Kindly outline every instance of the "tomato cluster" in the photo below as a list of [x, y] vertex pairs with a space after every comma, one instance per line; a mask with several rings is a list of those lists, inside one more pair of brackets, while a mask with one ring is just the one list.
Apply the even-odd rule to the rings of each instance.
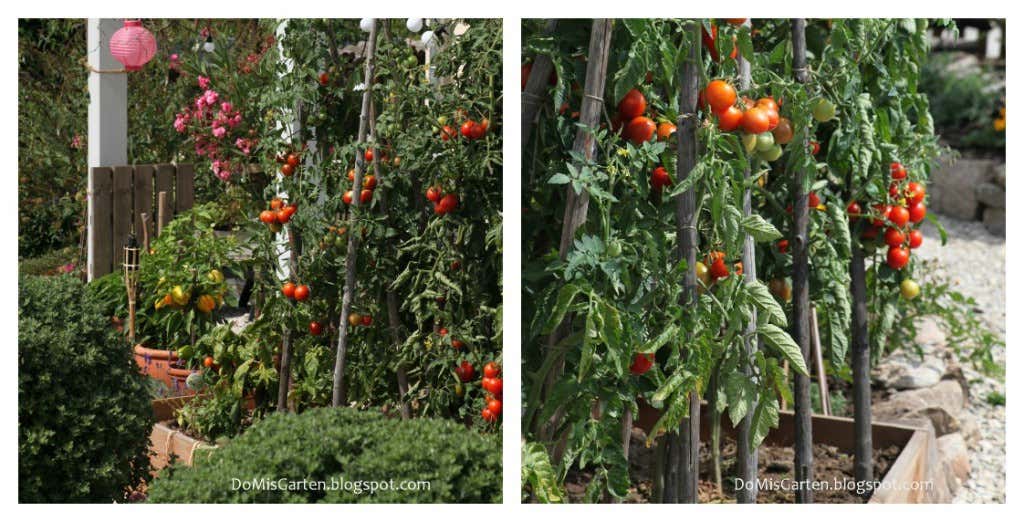
[[[360, 204], [364, 204], [369, 203], [372, 199], [377, 183], [376, 177], [372, 174], [368, 174], [363, 177], [361, 190], [359, 198]], [[347, 205], [352, 204], [353, 198], [353, 190], [348, 190], [343, 195], [342, 200]], [[364, 153], [364, 157], [368, 163], [373, 161], [374, 155], [373, 150], [368, 148]], [[355, 169], [350, 169], [348, 173], [348, 180], [351, 182], [355, 180]]]
[[434, 211], [436, 215], [442, 215], [447, 214], [455, 210], [459, 204], [459, 200], [457, 195], [451, 193], [443, 194], [440, 187], [435, 186], [427, 189], [425, 196], [426, 199], [434, 203]]
[[647, 115], [648, 103], [642, 92], [638, 88], [633, 88], [619, 101], [616, 114], [612, 118], [613, 130], [619, 133], [624, 138], [635, 145], [639, 145], [657, 136], [658, 141], [667, 141], [676, 132], [676, 126], [661, 116], [659, 123]]
[[280, 165], [281, 163], [280, 171], [283, 176], [288, 177], [292, 176], [298, 168], [301, 160], [300, 155], [294, 152], [290, 152], [286, 154], [278, 154], [275, 159]]
[[310, 295], [310, 290], [308, 286], [304, 284], [297, 285], [290, 281], [282, 285], [281, 291], [283, 295], [289, 299], [293, 299], [296, 301], [304, 301], [308, 299]]
[[354, 327], [361, 326], [367, 327], [372, 325], [373, 321], [372, 315], [368, 314], [363, 314], [352, 312], [354, 313], [350, 313], [347, 319], [350, 326]]
[[269, 210], [263, 210], [259, 215], [259, 220], [268, 226], [272, 232], [277, 233], [282, 230], [282, 225], [287, 224], [297, 210], [297, 205], [293, 204], [286, 204], [281, 198], [275, 198], [269, 202]]
[[654, 363], [654, 355], [647, 353], [636, 353], [634, 357], [633, 361], [629, 369], [632, 375], [642, 375], [650, 370]]
[[886, 259], [887, 265], [894, 270], [900, 270], [909, 263], [911, 250], [919, 247], [923, 242], [923, 234], [917, 226], [926, 218], [927, 210], [924, 204], [926, 193], [924, 184], [907, 180], [907, 170], [900, 162], [893, 162], [890, 166], [890, 186], [882, 201], [869, 205], [873, 212], [865, 214], [859, 202], [853, 201], [847, 206], [847, 213], [852, 221], [866, 216], [872, 220], [862, 228], [861, 236], [866, 248], [873, 250], [880, 235], [882, 241], [888, 248]]
[[493, 362], [488, 362], [483, 369], [483, 378], [481, 382], [481, 387], [490, 394], [485, 399], [486, 405], [481, 414], [485, 421], [492, 423], [497, 422], [502, 410], [503, 382], [500, 372], [500, 368]]

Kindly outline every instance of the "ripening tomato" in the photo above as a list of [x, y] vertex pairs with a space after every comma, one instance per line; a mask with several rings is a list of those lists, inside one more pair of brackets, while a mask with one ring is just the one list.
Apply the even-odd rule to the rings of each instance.
[[737, 94], [733, 86], [723, 80], [717, 79], [710, 82], [705, 89], [705, 96], [706, 100], [710, 105], [713, 112], [717, 114], [722, 112], [735, 104], [737, 98]]
[[619, 113], [624, 120], [630, 120], [639, 116], [643, 115], [647, 107], [647, 102], [644, 96], [638, 89], [634, 88], [627, 92], [625, 96], [620, 101], [617, 108]]
[[373, 191], [369, 189], [362, 189], [360, 195], [360, 203], [364, 204], [370, 202], [373, 196]]
[[915, 249], [921, 246], [923, 242], [924, 237], [922, 232], [918, 229], [914, 229], [909, 232], [908, 237], [908, 241], [910, 249]]
[[294, 298], [296, 287], [295, 283], [290, 282], [286, 282], [282, 287], [282, 294], [289, 299]]
[[722, 278], [729, 276], [729, 271], [727, 266], [723, 258], [719, 257], [714, 260], [711, 265], [709, 271], [712, 278], [716, 280]]
[[653, 189], [659, 190], [663, 187], [671, 185], [671, 181], [667, 170], [662, 166], [658, 166], [653, 171], [650, 178], [650, 183]]
[[426, 198], [430, 201], [435, 203], [439, 201], [441, 197], [441, 191], [440, 187], [429, 187], [426, 192]]
[[624, 137], [635, 145], [639, 145], [650, 140], [654, 135], [656, 131], [656, 125], [653, 120], [644, 116], [638, 116], [629, 121], [625, 128]]
[[907, 172], [905, 168], [898, 162], [893, 162], [890, 167], [891, 171], [891, 177], [896, 180], [901, 180], [907, 178]]
[[788, 143], [792, 140], [794, 134], [791, 122], [788, 118], [779, 118], [778, 123], [772, 132], [774, 137], [774, 142], [780, 145], [784, 145]]
[[448, 125], [444, 125], [441, 129], [441, 137], [442, 141], [448, 141], [452, 138], [457, 137], [456, 131], [452, 127]]
[[276, 222], [276, 216], [275, 212], [269, 210], [265, 210], [260, 213], [259, 217], [260, 221], [266, 224], [271, 224]]
[[703, 46], [708, 50], [711, 57], [714, 62], [719, 62], [720, 58], [716, 46], [716, 42], [718, 34], [718, 29], [716, 25], [712, 24], [710, 26], [710, 34], [702, 23], [701, 25], [702, 41]]
[[367, 148], [364, 153], [364, 160], [369, 163], [373, 161], [375, 156], [372, 148]]
[[464, 342], [458, 339], [453, 339], [451, 342], [452, 347], [457, 350], [461, 350], [464, 346]]
[[438, 330], [438, 334], [443, 337], [448, 335], [449, 332], [447, 328], [443, 327], [442, 327]]
[[486, 422], [493, 423], [497, 422], [497, 415], [493, 413], [490, 409], [484, 408], [481, 413], [482, 417]]
[[901, 295], [908, 300], [912, 300], [920, 294], [920, 285], [916, 282], [910, 279], [906, 279], [901, 282], [900, 287]]
[[718, 128], [723, 132], [729, 132], [733, 131], [739, 127], [743, 119], [744, 113], [741, 109], [735, 106], [730, 106], [725, 110], [718, 114]]
[[289, 177], [293, 175], [295, 171], [295, 167], [290, 164], [282, 165], [280, 170], [282, 175], [286, 177]]
[[666, 141], [677, 131], [676, 125], [666, 121], [660, 122], [657, 127], [657, 131], [658, 141]]
[[206, 356], [203, 360], [203, 366], [207, 368], [212, 368], [214, 364], [214, 358], [211, 356]]
[[777, 241], [777, 247], [779, 252], [783, 254], [787, 253], [789, 244], [788, 240], [784, 239]]
[[273, 198], [270, 203], [270, 209], [273, 210], [278, 210], [282, 208], [283, 204], [283, 202], [281, 198]]
[[886, 231], [884, 235], [884, 241], [888, 246], [893, 247], [897, 247], [903, 244], [905, 237], [903, 233], [898, 229], [893, 227], [889, 227]]
[[316, 321], [312, 321], [309, 325], [309, 331], [311, 335], [315, 336], [319, 336], [322, 334], [323, 328], [322, 324]]
[[493, 362], [488, 362], [484, 367], [483, 372], [486, 377], [492, 378], [497, 377], [500, 373], [500, 368]]
[[361, 325], [362, 321], [362, 317], [361, 314], [355, 313], [350, 313], [347, 319], [350, 326], [354, 326], [353, 327]]
[[290, 220], [290, 214], [283, 209], [275, 212], [275, 218], [278, 223], [283, 224], [287, 224]]
[[294, 296], [295, 300], [300, 301], [304, 301], [309, 297], [310, 291], [309, 287], [306, 285], [297, 285], [294, 290]]
[[292, 153], [287, 156], [286, 160], [286, 164], [293, 168], [298, 167], [300, 162], [300, 158], [296, 154]]
[[364, 189], [373, 190], [375, 189], [377, 184], [376, 179], [374, 175], [368, 175], [363, 178], [362, 186]]
[[742, 119], [741, 124], [745, 132], [753, 134], [760, 134], [769, 130], [770, 124], [768, 111], [760, 107], [755, 106], [745, 111]]
[[444, 195], [438, 203], [441, 207], [443, 213], [448, 213], [453, 211], [457, 207], [459, 202], [458, 197], [454, 194], [449, 193], [449, 194]]
[[318, 76], [318, 80], [321, 86], [326, 86], [329, 82], [329, 77], [327, 73], [325, 72], [320, 72]]
[[344, 193], [342, 198], [344, 203], [347, 205], [351, 204], [353, 200], [353, 194], [352, 190], [349, 190]]
[[819, 122], [824, 122], [832, 119], [835, 115], [836, 110], [834, 105], [828, 100], [824, 98], [819, 98], [812, 109], [812, 117]]
[[816, 156], [819, 153], [820, 149], [820, 144], [816, 141], [811, 140], [809, 143], [811, 147], [811, 154]]
[[891, 208], [887, 216], [890, 222], [891, 222], [898, 227], [904, 227], [909, 222], [910, 216], [909, 211], [904, 207], [898, 205]]
[[915, 182], [908, 183], [904, 193], [908, 204], [921, 203], [924, 199], [926, 194], [924, 185]]
[[913, 223], [919, 223], [925, 219], [927, 212], [925, 205], [922, 203], [918, 202], [916, 203], [911, 203], [908, 209], [908, 213], [909, 221]]
[[630, 372], [634, 375], [644, 375], [653, 365], [654, 358], [653, 354], [646, 354], [638, 353], [634, 355], [634, 360], [630, 367]]
[[887, 265], [894, 270], [899, 270], [906, 266], [909, 261], [910, 251], [905, 247], [900, 246], [898, 247], [890, 247], [887, 254]]

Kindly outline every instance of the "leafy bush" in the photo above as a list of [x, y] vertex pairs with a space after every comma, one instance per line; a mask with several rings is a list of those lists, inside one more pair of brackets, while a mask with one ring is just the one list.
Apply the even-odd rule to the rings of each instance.
[[48, 277], [22, 276], [19, 280], [19, 376], [18, 380], [19, 420], [19, 498], [21, 502], [106, 502], [123, 500], [128, 489], [139, 485], [149, 472], [147, 449], [152, 422], [151, 408], [143, 377], [137, 371], [128, 345], [115, 333], [109, 318], [93, 300], [83, 283], [73, 277]]
[[[221, 448], [199, 455], [193, 467], [173, 466], [151, 484], [149, 501], [164, 503], [255, 502], [357, 502], [361, 503], [414, 502], [501, 502], [501, 446], [499, 437], [477, 433], [451, 421], [433, 419], [397, 420], [376, 413], [343, 408], [318, 408], [298, 415], [273, 414]], [[297, 481], [325, 481], [329, 489], [332, 482], [385, 481], [429, 481], [430, 487], [414, 491], [387, 490], [367, 491], [372, 485], [363, 484], [362, 495], [350, 490], [278, 489], [243, 489], [237, 482], [262, 480], [279, 484], [278, 480]]]
[[921, 79], [921, 90], [929, 97], [932, 117], [944, 136], [955, 141], [957, 145], [985, 148], [1005, 148], [1005, 126], [1001, 130], [995, 123], [1000, 118], [998, 110], [1005, 105], [1005, 91], [997, 82], [995, 75], [980, 68], [970, 68], [960, 71], [951, 71], [950, 65], [960, 54], [933, 54], [923, 68]]

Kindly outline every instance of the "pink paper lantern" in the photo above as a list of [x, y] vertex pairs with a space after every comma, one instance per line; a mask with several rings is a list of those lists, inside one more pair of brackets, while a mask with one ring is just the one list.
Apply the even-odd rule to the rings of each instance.
[[125, 20], [124, 26], [113, 34], [110, 40], [110, 51], [114, 58], [123, 64], [128, 71], [138, 70], [153, 58], [157, 49], [155, 37], [146, 29], [142, 25], [139, 19], [134, 20]]

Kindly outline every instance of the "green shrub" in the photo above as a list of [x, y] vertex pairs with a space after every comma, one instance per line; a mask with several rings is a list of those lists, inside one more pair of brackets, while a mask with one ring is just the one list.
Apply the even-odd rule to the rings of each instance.
[[957, 146], [1000, 149], [1005, 147], [1005, 132], [994, 128], [994, 121], [999, 118], [998, 110], [1005, 105], [1005, 90], [995, 85], [997, 81], [996, 75], [982, 68], [950, 72], [950, 63], [961, 55], [955, 54], [937, 53], [930, 56], [922, 71], [920, 89], [929, 99], [931, 112], [935, 125], [943, 136]]
[[113, 329], [109, 318], [91, 298], [82, 282], [72, 277], [22, 276], [19, 280], [19, 375], [18, 379], [19, 449], [19, 498], [21, 502], [106, 502], [124, 500], [127, 490], [138, 485], [149, 473], [148, 440], [152, 425], [152, 412], [143, 377], [138, 373], [129, 347]]
[[[318, 408], [299, 414], [272, 414], [221, 448], [200, 454], [191, 468], [178, 465], [168, 469], [150, 485], [149, 501], [162, 503], [279, 502], [303, 503], [308, 502], [408, 503], [501, 502], [502, 455], [499, 436], [480, 434], [452, 421], [433, 419], [398, 420], [388, 418], [379, 413], [342, 408]], [[329, 489], [332, 482], [385, 481], [430, 481], [430, 487], [414, 491], [384, 490], [369, 493], [365, 484], [362, 494], [341, 490], [316, 491], [308, 488], [295, 490], [242, 489], [237, 481], [261, 480], [278, 483], [281, 478], [291, 481], [324, 481]]]

